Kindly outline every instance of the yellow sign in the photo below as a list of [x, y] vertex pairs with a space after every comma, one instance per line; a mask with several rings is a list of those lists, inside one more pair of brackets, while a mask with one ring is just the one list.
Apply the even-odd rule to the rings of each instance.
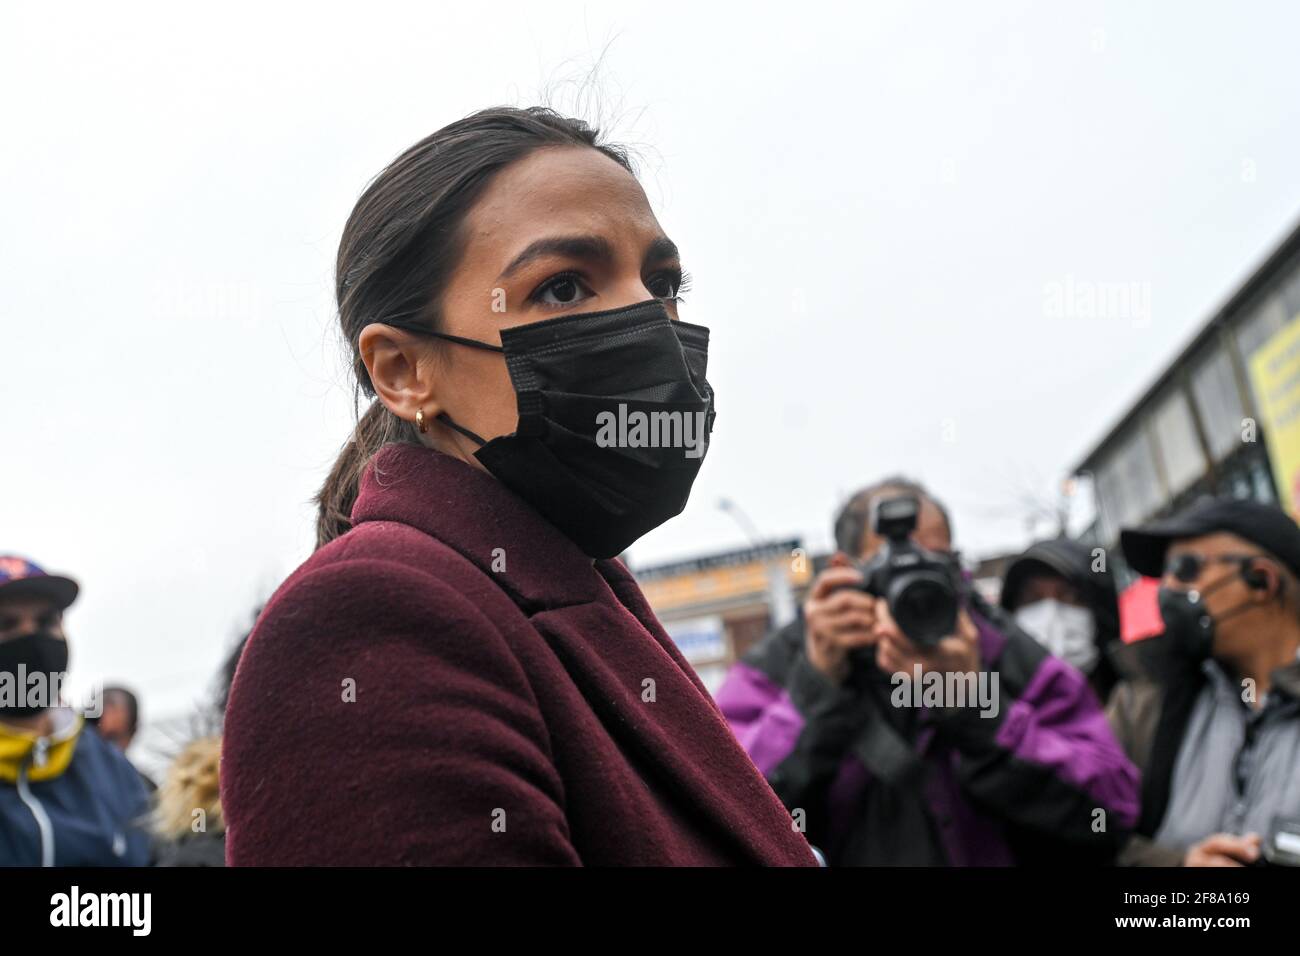
[[1250, 375], [1257, 398], [1278, 493], [1284, 509], [1300, 521], [1300, 315], [1275, 334], [1250, 360]]

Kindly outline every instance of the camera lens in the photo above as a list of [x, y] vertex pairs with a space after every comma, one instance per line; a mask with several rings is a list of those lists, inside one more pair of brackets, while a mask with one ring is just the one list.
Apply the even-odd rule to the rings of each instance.
[[955, 631], [958, 608], [957, 594], [949, 582], [941, 575], [934, 572], [920, 571], [898, 576], [891, 585], [888, 600], [891, 613], [905, 635], [917, 645], [931, 646]]

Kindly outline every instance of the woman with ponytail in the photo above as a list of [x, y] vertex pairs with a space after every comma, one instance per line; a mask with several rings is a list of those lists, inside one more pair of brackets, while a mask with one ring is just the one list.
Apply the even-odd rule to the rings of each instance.
[[595, 129], [545, 109], [497, 108], [451, 123], [398, 156], [364, 191], [344, 228], [335, 276], [339, 316], [366, 409], [319, 494], [318, 548], [269, 601], [242, 655], [228, 702], [220, 782], [230, 865], [669, 864], [816, 865], [813, 853], [616, 557], [642, 534], [681, 512], [710, 441], [715, 401], [706, 376], [708, 331], [677, 316], [683, 277], [677, 249], [658, 224], [622, 150], [601, 142]]

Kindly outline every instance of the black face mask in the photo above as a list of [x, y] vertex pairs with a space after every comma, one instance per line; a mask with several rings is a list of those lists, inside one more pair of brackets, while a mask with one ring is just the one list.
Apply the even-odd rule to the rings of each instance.
[[707, 448], [715, 416], [713, 393], [706, 379], [708, 328], [671, 320], [663, 301], [652, 300], [624, 308], [562, 317], [507, 329], [501, 333], [502, 347], [441, 333], [426, 333], [467, 346], [503, 353], [517, 398], [519, 422], [515, 433], [486, 441], [441, 413], [441, 421], [481, 446], [474, 454], [484, 467], [578, 545], [591, 558], [615, 557], [643, 534], [683, 511]]
[[[69, 654], [67, 641], [45, 632], [35, 632], [15, 638], [0, 641], [0, 675], [6, 675], [0, 681], [0, 717], [21, 718], [34, 716], [57, 704], [54, 699], [34, 703], [29, 699], [42, 685], [47, 693], [54, 693], [53, 674], [61, 679], [67, 670]], [[28, 678], [35, 673], [46, 675], [40, 684], [32, 684]]]
[[1235, 571], [1212, 583], [1204, 590], [1177, 590], [1162, 586], [1158, 591], [1158, 604], [1167, 637], [1180, 655], [1199, 662], [1212, 656], [1216, 625], [1254, 606], [1255, 602], [1248, 600], [1216, 617], [1210, 615], [1204, 597], [1241, 576]]

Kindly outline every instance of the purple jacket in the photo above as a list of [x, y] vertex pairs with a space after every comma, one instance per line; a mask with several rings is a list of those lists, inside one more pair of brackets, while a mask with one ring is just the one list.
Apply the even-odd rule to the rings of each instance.
[[1000, 611], [980, 602], [971, 613], [978, 627], [985, 694], [978, 704], [962, 707], [917, 706], [910, 684], [905, 693], [873, 665], [855, 667], [845, 686], [833, 686], [806, 660], [802, 619], [769, 635], [735, 665], [716, 697], [736, 736], [797, 820], [802, 809], [808, 840], [823, 850], [832, 865], [1008, 865], [1020, 863], [1108, 862], [1135, 825], [1138, 813], [1138, 773], [1119, 746], [1084, 676], [1047, 652]]

